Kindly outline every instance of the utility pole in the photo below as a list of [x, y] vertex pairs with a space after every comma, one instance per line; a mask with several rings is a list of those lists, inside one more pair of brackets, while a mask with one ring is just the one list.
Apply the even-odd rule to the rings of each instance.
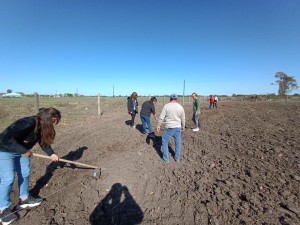
[[100, 93], [98, 93], [98, 115], [99, 119], [101, 115], [101, 111], [100, 100]]
[[184, 102], [185, 92], [185, 80], [184, 80], [183, 93], [183, 104], [184, 106]]
[[114, 92], [114, 85], [113, 88], [113, 97], [115, 97]]

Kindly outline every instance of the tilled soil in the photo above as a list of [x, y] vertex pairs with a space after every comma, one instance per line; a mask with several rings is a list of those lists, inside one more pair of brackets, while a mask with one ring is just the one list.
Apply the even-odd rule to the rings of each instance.
[[[136, 117], [137, 129], [130, 128], [126, 123], [129, 117], [125, 110], [104, 113], [100, 120], [90, 119], [77, 124], [69, 124], [59, 125], [55, 142], [52, 146], [61, 157], [101, 167], [102, 175], [98, 180], [92, 178], [93, 170], [60, 163], [50, 164], [46, 159], [32, 158], [31, 192], [34, 196], [41, 196], [46, 199], [41, 205], [30, 210], [23, 210], [19, 212], [21, 219], [14, 224], [69, 224], [182, 224], [220, 225], [225, 224], [300, 224], [300, 109], [300, 103], [260, 102], [221, 102], [218, 109], [207, 110], [205, 103], [201, 109], [201, 131], [192, 132], [192, 105], [185, 105], [187, 128], [182, 134], [182, 153], [180, 162], [174, 162], [174, 141], [170, 141], [170, 163], [163, 163], [161, 157], [161, 134], [157, 133], [155, 140], [150, 140], [140, 132], [140, 118]], [[13, 198], [16, 205], [17, 189], [14, 187]], [[41, 153], [37, 146], [35, 152]], [[154, 119], [151, 124], [156, 125]]]

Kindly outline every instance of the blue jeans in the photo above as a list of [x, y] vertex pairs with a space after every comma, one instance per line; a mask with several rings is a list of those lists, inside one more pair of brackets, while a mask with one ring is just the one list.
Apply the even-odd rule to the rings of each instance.
[[11, 203], [10, 195], [11, 193], [14, 181], [15, 173], [17, 173], [18, 177], [19, 197], [25, 198], [29, 196], [29, 188], [30, 166], [30, 157], [22, 157], [19, 153], [5, 152], [0, 152], [0, 180], [1, 178], [0, 185], [0, 210], [2, 210], [10, 207]]
[[196, 126], [196, 128], [200, 128], [199, 118], [199, 114], [197, 115], [196, 116], [196, 112], [193, 113], [193, 118], [192, 119], [194, 123]]
[[149, 133], [152, 133], [153, 131], [150, 120], [150, 116], [144, 115], [145, 114], [140, 114], [140, 119], [141, 117], [143, 131], [146, 133], [146, 124], [148, 127]]
[[162, 135], [162, 141], [163, 159], [164, 161], [168, 161], [169, 157], [168, 143], [171, 137], [174, 137], [175, 141], [175, 155], [174, 159], [177, 160], [181, 159], [180, 158], [181, 146], [181, 128], [165, 128]]

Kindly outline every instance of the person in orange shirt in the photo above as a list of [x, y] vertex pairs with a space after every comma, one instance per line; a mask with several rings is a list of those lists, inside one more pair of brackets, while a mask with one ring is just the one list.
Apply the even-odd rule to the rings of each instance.
[[214, 98], [211, 94], [210, 96], [210, 100], [209, 98], [210, 104], [209, 109], [211, 109], [214, 105]]

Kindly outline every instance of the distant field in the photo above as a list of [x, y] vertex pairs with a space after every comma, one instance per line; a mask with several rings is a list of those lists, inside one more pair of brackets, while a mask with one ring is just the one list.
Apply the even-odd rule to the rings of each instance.
[[[63, 97], [59, 98], [47, 97], [40, 97], [38, 103], [39, 101], [39, 108], [44, 107], [52, 107], [56, 108], [61, 111], [62, 115], [62, 123], [70, 123], [82, 120], [93, 117], [95, 118], [98, 117], [98, 97]], [[23, 117], [32, 115], [36, 114], [36, 99], [33, 97], [24, 97], [22, 98], [0, 98], [0, 129], [3, 130], [7, 126], [16, 120]], [[100, 97], [100, 109], [101, 113], [108, 113], [122, 109], [127, 112], [127, 97]], [[142, 97], [137, 100], [141, 103], [149, 99], [149, 97]], [[159, 99], [159, 101], [162, 105], [163, 101], [163, 98]]]
[[[58, 98], [48, 97], [39, 97], [39, 107], [54, 107], [61, 111], [62, 115], [62, 123], [71, 123], [93, 117], [98, 117], [98, 97], [62, 97]], [[21, 98], [0, 98], [0, 129], [2, 130], [12, 122], [22, 117], [36, 114], [36, 99], [33, 97], [23, 97]], [[127, 110], [127, 97], [100, 97], [100, 107], [101, 113], [108, 113], [122, 109]], [[281, 98], [274, 96], [259, 96], [256, 98], [249, 96], [243, 96], [241, 97], [219, 97], [220, 101], [275, 101], [298, 101], [300, 100], [299, 96], [292, 96]], [[158, 100], [157, 105], [158, 109], [169, 101], [169, 97], [157, 97]], [[185, 98], [179, 97], [179, 103], [184, 104], [191, 104], [193, 99], [189, 96], [185, 96]], [[208, 103], [208, 96], [199, 96], [199, 100], [204, 104]], [[138, 100], [140, 107], [144, 101], [148, 100], [150, 96], [145, 97], [139, 97]]]
[[[71, 122], [81, 120], [88, 117], [98, 117], [98, 97], [89, 97], [67, 98], [69, 97], [61, 98], [54, 98], [48, 97], [44, 98], [40, 97], [39, 100], [39, 107], [52, 107], [56, 108], [61, 111], [62, 115], [62, 122]], [[27, 97], [21, 98], [0, 98], [0, 116], [0, 128], [2, 129], [14, 121], [22, 117], [36, 114], [36, 102], [35, 98]], [[108, 110], [112, 110], [122, 108], [126, 108], [124, 103], [126, 99], [125, 97], [122, 98], [100, 98], [101, 112]]]

